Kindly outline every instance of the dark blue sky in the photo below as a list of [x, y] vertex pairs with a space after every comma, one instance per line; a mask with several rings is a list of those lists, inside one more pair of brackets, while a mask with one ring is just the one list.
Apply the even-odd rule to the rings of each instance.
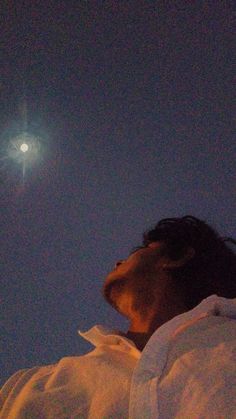
[[27, 97], [29, 132], [41, 137], [40, 158], [26, 172], [26, 182], [22, 188], [20, 167], [13, 160], [1, 161], [1, 293], [3, 320], [3, 335], [2, 380], [19, 368], [55, 362], [63, 356], [83, 353], [89, 347], [77, 334], [77, 329], [84, 330], [98, 322], [118, 328], [126, 328], [128, 324], [104, 302], [100, 292], [104, 276], [113, 266], [116, 260], [125, 256], [133, 246], [140, 244], [142, 232], [162, 218], [191, 214], [209, 221], [221, 234], [235, 236], [235, 118], [233, 81], [235, 72], [235, 33], [232, 1], [98, 1], [84, 1], [54, 2], [49, 0], [45, 9], [45, 2], [10, 2], [3, 14], [1, 64], [1, 158], [5, 156], [7, 144], [12, 135], [20, 130], [23, 96]]

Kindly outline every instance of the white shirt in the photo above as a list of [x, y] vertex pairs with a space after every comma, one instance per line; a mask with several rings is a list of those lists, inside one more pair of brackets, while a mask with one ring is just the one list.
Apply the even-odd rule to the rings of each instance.
[[93, 418], [106, 419], [198, 419], [236, 419], [236, 299], [231, 300], [215, 296], [210, 296], [192, 310], [174, 318], [157, 329], [141, 353], [132, 342], [115, 331], [109, 331], [101, 326], [96, 326], [81, 335], [95, 345], [95, 349], [86, 355], [78, 357], [67, 357], [52, 365], [19, 371], [8, 380], [0, 394], [2, 404], [0, 419], [57, 419]]

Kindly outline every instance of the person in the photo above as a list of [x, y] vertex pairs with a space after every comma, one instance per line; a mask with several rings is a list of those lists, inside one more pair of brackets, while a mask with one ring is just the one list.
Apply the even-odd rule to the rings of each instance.
[[222, 238], [207, 223], [192, 216], [160, 220], [155, 227], [144, 234], [142, 246], [135, 248], [125, 260], [118, 261], [115, 267], [106, 277], [102, 291], [107, 302], [120, 313], [129, 319], [130, 325], [127, 332], [109, 330], [99, 325], [80, 335], [96, 346], [94, 350], [83, 356], [67, 357], [53, 365], [37, 367], [19, 371], [8, 380], [1, 392], [1, 418], [50, 418], [157, 419], [236, 418], [236, 256], [227, 241], [235, 244], [235, 240]]

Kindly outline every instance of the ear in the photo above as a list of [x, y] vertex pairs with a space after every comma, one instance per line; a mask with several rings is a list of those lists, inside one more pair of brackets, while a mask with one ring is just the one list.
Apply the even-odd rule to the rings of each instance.
[[166, 269], [172, 269], [184, 266], [185, 264], [193, 258], [195, 254], [195, 250], [191, 247], [188, 247], [186, 250], [184, 255], [180, 258], [176, 260], [170, 259], [163, 264], [163, 268]]

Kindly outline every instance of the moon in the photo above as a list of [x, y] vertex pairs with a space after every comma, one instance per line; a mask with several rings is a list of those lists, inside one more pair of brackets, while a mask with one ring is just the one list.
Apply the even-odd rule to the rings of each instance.
[[28, 151], [29, 147], [26, 143], [22, 143], [20, 147], [20, 150], [24, 153]]

